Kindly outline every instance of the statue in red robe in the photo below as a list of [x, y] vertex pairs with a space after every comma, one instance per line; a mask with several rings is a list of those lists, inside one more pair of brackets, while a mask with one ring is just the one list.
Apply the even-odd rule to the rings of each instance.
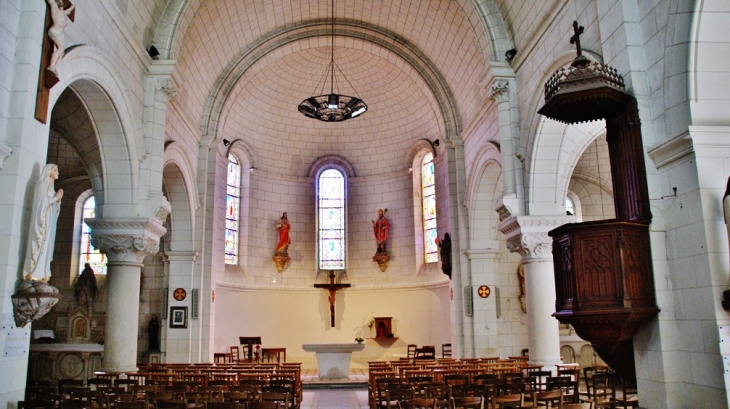
[[289, 234], [291, 226], [288, 220], [286, 211], [284, 212], [281, 218], [277, 221], [276, 227], [279, 233], [279, 240], [276, 249], [276, 254], [283, 253], [287, 253], [288, 247], [291, 242], [290, 239], [290, 234]]
[[385, 214], [387, 211], [387, 207], [385, 210], [381, 209], [378, 210], [378, 220], [372, 220], [374, 234], [376, 239], [377, 245], [377, 253], [387, 253], [386, 249], [386, 245], [388, 240], [389, 230], [389, 222], [387, 218], [385, 218]]

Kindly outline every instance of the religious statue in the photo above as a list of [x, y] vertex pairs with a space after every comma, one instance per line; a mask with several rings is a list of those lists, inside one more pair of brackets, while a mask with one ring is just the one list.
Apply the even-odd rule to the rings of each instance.
[[378, 220], [372, 220], [373, 229], [377, 244], [377, 253], [387, 253], [386, 248], [387, 243], [389, 234], [389, 222], [385, 215], [388, 209], [378, 209]]
[[156, 315], [157, 314], [152, 314], [151, 319], [148, 325], [148, 351], [160, 351], [159, 333], [160, 327], [160, 323]]
[[89, 263], [85, 263], [84, 269], [78, 277], [76, 282], [74, 285], [75, 296], [77, 301], [78, 306], [88, 305], [90, 308], [97, 295], [98, 289], [95, 274]]
[[440, 253], [442, 264], [442, 269], [443, 273], [447, 275], [451, 280], [452, 267], [451, 244], [450, 233], [445, 233], [443, 240], [436, 239], [436, 242], [440, 249]]
[[57, 75], [57, 65], [59, 64], [65, 53], [65, 38], [64, 31], [68, 22], [67, 20], [69, 15], [73, 12], [75, 5], [71, 5], [68, 9], [63, 9], [64, 5], [62, 0], [46, 0], [50, 8], [50, 12], [52, 23], [52, 25], [48, 31], [48, 35], [55, 45], [55, 49], [52, 55], [47, 69]]
[[279, 234], [279, 239], [276, 250], [276, 254], [283, 253], [287, 253], [289, 244], [291, 243], [290, 236], [290, 232], [291, 226], [288, 220], [287, 214], [288, 213], [284, 212], [281, 218], [277, 221], [276, 226], [278, 230]]
[[54, 182], [59, 176], [58, 167], [54, 164], [46, 164], [43, 168], [35, 188], [29, 231], [28, 245], [22, 278], [47, 282], [51, 276], [50, 265], [53, 255], [57, 222], [63, 190], [54, 191]]
[[286, 264], [291, 259], [288, 255], [288, 247], [291, 243], [290, 234], [291, 225], [288, 220], [287, 214], [285, 211], [275, 225], [278, 231], [279, 237], [275, 254], [273, 258], [278, 272], [282, 272]]

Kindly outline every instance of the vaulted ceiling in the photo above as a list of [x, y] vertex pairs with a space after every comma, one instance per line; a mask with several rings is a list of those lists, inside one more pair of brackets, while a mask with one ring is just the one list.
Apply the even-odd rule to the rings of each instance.
[[[418, 139], [436, 139], [458, 134], [477, 114], [484, 102], [483, 75], [495, 47], [485, 28], [474, 1], [411, 0], [395, 1], [367, 0], [335, 1], [335, 61], [347, 78], [339, 78], [334, 92], [358, 96], [369, 104], [369, 111], [360, 117], [338, 124], [325, 123], [306, 118], [297, 111], [297, 106], [304, 98], [329, 92], [329, 80], [323, 77], [330, 61], [331, 43], [331, 2], [294, 0], [245, 1], [237, 0], [170, 0], [166, 9], [177, 7], [180, 11], [175, 18], [177, 30], [161, 47], [168, 57], [177, 60], [180, 83], [177, 100], [183, 113], [200, 128], [200, 133], [220, 139], [243, 139], [257, 151], [257, 166], [273, 170], [282, 160], [294, 163], [292, 171], [300, 174], [305, 165], [323, 154], [338, 154], [350, 158], [360, 155], [363, 163], [379, 163], [377, 173], [402, 169], [404, 152]], [[376, 157], [368, 157], [362, 148], [377, 145]], [[297, 147], [293, 155], [288, 147]]]

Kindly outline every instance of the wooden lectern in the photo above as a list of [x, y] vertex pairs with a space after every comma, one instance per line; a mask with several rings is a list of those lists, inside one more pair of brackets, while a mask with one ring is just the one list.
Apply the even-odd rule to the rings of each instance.
[[247, 345], [248, 351], [246, 358], [247, 362], [253, 362], [253, 344], [261, 344], [261, 336], [253, 337], [248, 337], [240, 336], [239, 339], [241, 345]]

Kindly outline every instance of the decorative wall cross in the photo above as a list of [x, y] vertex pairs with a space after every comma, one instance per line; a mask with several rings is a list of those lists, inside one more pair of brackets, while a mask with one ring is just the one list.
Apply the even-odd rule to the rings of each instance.
[[335, 275], [334, 271], [330, 271], [329, 277], [330, 281], [328, 284], [314, 284], [314, 287], [319, 288], [327, 289], [329, 292], [329, 299], [331, 322], [331, 327], [334, 328], [335, 326], [335, 309], [336, 291], [344, 288], [348, 288], [352, 285], [350, 284], [335, 283]]
[[[54, 68], [63, 56], [64, 49], [59, 52], [55, 49], [57, 41], [63, 47], [63, 28], [66, 26], [66, 17], [73, 22], [75, 18], [75, 7], [70, 0], [47, 0], [48, 8], [47, 6], [41, 56], [35, 115], [35, 118], [42, 123], [46, 123], [48, 119], [48, 109], [50, 93], [50, 89], [60, 81]], [[54, 60], [54, 52], [56, 52], [56, 57]], [[50, 38], [52, 34], [54, 38]]]

